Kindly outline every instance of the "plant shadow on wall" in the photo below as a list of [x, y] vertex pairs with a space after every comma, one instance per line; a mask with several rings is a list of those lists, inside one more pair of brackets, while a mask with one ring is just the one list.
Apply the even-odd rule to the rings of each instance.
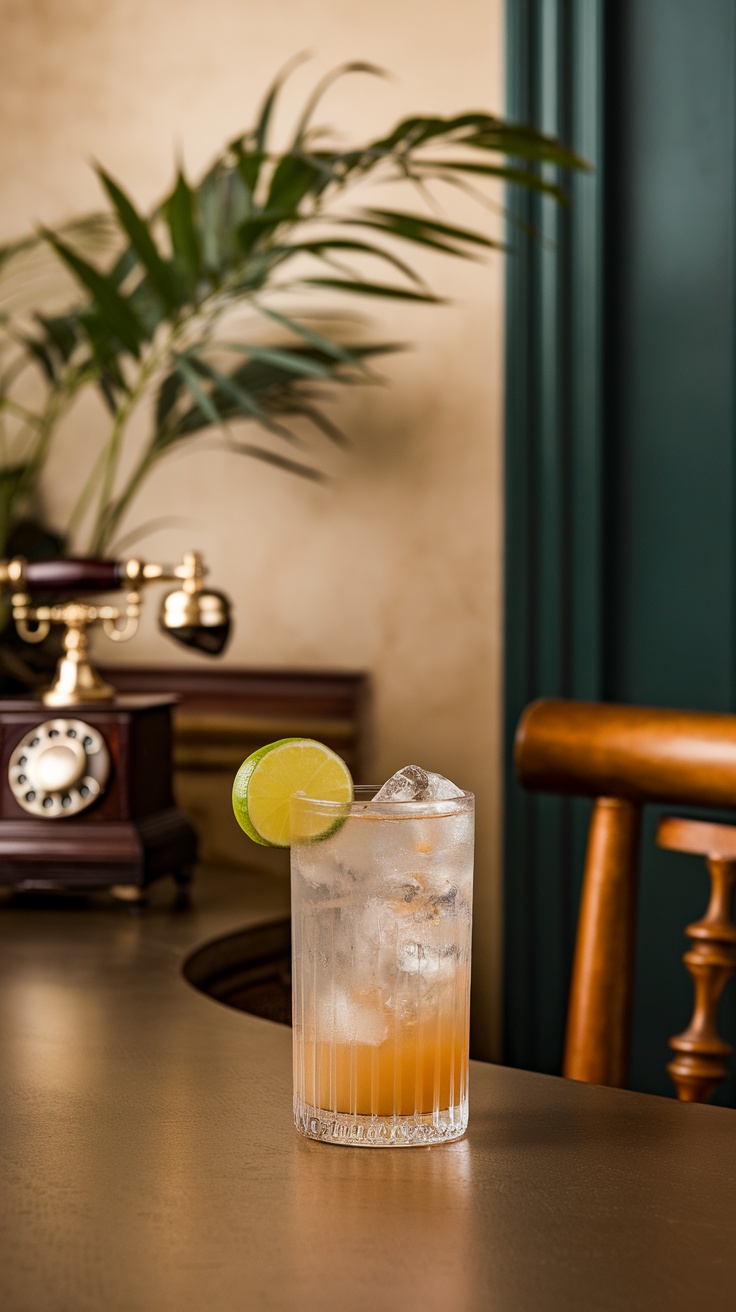
[[[150, 213], [142, 213], [103, 168], [98, 168], [107, 208], [51, 231], [44, 228], [0, 249], [0, 553], [49, 554], [50, 547], [101, 556], [124, 549], [122, 531], [137, 493], [152, 470], [171, 453], [215, 432], [231, 450], [308, 479], [322, 479], [315, 439], [343, 445], [345, 438], [324, 407], [334, 389], [375, 381], [374, 359], [399, 348], [396, 342], [354, 340], [322, 325], [313, 300], [327, 293], [426, 304], [441, 303], [404, 256], [415, 246], [453, 257], [476, 258], [497, 245], [484, 231], [455, 226], [439, 216], [438, 192], [458, 188], [488, 206], [484, 183], [501, 179], [565, 200], [556, 172], [585, 165], [558, 141], [483, 112], [403, 119], [389, 134], [347, 149], [313, 119], [325, 91], [346, 72], [380, 75], [381, 70], [359, 62], [343, 65], [321, 80], [309, 96], [285, 150], [271, 148], [272, 121], [285, 72], [271, 85], [252, 129], [231, 141], [198, 181], [190, 182], [180, 167], [172, 189]], [[38, 528], [38, 480], [61, 423], [91, 388], [103, 400], [108, 417], [98, 445], [80, 460], [76, 506], [55, 538]], [[419, 210], [346, 203], [367, 181], [415, 191]], [[131, 419], [142, 408], [146, 416], [146, 439], [131, 435]]]

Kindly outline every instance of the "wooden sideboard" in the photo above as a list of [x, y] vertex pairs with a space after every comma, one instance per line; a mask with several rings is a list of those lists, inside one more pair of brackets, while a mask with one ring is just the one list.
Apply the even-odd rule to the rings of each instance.
[[246, 859], [267, 868], [288, 867], [288, 856], [247, 844], [233, 817], [230, 802], [231, 781], [244, 758], [261, 745], [288, 736], [312, 737], [324, 742], [345, 758], [355, 779], [365, 781], [370, 763], [370, 683], [367, 674], [357, 672], [214, 668], [210, 666], [188, 667], [110, 667], [102, 667], [101, 674], [122, 694], [173, 694], [179, 700], [174, 712], [174, 784], [177, 801], [199, 832], [201, 861], [213, 865], [241, 865]]

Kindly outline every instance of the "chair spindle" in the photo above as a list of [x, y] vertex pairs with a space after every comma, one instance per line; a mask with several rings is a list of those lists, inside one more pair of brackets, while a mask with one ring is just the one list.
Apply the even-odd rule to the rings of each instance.
[[710, 902], [703, 918], [687, 927], [685, 932], [692, 944], [682, 957], [693, 981], [694, 1007], [688, 1027], [680, 1034], [670, 1039], [669, 1044], [676, 1055], [666, 1068], [675, 1085], [678, 1099], [703, 1103], [729, 1073], [733, 1048], [718, 1033], [717, 1015], [719, 1002], [728, 981], [736, 972], [736, 925], [733, 918], [734, 888], [736, 884], [736, 827], [668, 817], [660, 822], [656, 840], [661, 847], [705, 856], [711, 883]]

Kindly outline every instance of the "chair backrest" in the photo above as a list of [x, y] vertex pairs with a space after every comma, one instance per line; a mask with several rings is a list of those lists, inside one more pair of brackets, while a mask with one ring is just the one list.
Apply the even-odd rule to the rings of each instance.
[[[516, 735], [515, 761], [519, 780], [527, 789], [595, 798], [591, 818], [568, 1010], [563, 1072], [568, 1078], [621, 1087], [626, 1085], [632, 1012], [638, 860], [642, 807], [649, 802], [736, 809], [736, 716], [545, 699], [531, 704], [522, 715]], [[736, 830], [727, 825], [669, 820], [661, 824], [659, 840], [663, 846], [700, 853], [707, 858], [713, 886], [710, 906], [703, 920], [687, 928], [695, 946], [684, 956], [695, 985], [695, 1005], [689, 1029], [671, 1041], [677, 1055], [668, 1067], [681, 1100], [703, 1101], [726, 1073], [730, 1047], [717, 1036], [716, 1009], [723, 986], [736, 969], [736, 932], [731, 911], [736, 862]]]

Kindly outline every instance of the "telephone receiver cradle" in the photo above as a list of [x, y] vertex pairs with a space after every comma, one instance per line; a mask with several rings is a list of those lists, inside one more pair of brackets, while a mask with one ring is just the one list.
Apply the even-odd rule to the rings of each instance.
[[[140, 613], [142, 588], [152, 582], [175, 581], [180, 586], [164, 595], [159, 614], [159, 628], [187, 648], [209, 655], [220, 655], [230, 634], [230, 603], [224, 594], [204, 586], [206, 571], [200, 552], [187, 552], [179, 566], [160, 565], [135, 558], [119, 561], [84, 559], [64, 559], [28, 562], [19, 558], [0, 562], [0, 590], [12, 593], [12, 615], [20, 636], [30, 644], [44, 640], [52, 624], [64, 626], [63, 651], [53, 683], [41, 696], [45, 705], [60, 707], [112, 701], [116, 691], [100, 677], [89, 660], [88, 628], [100, 624], [108, 638], [119, 643], [131, 639], [137, 630]], [[124, 591], [124, 605], [92, 604], [78, 598], [83, 595], [115, 592]], [[32, 593], [76, 598], [53, 604], [33, 605]]]

